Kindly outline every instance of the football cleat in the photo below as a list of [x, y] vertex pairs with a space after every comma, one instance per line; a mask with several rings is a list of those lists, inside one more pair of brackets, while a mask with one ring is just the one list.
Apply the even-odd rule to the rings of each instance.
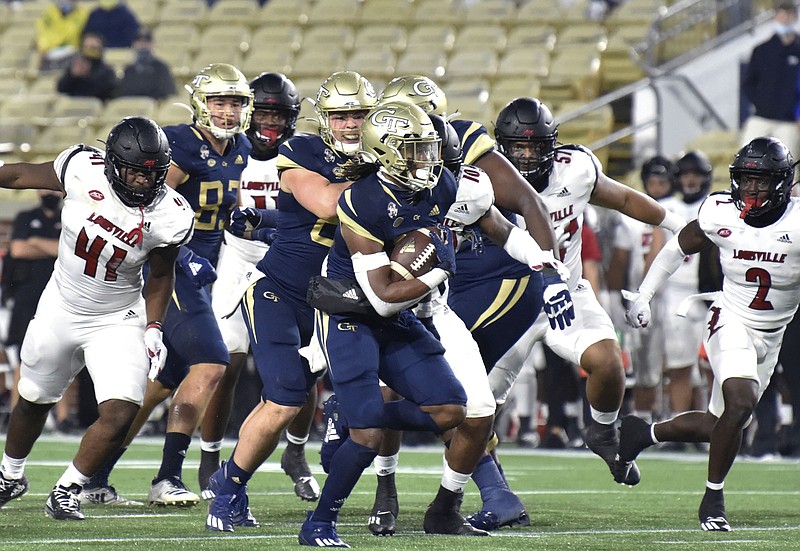
[[150, 491], [148, 495], [148, 501], [149, 505], [162, 506], [191, 507], [196, 505], [200, 500], [199, 496], [188, 490], [180, 478], [174, 477], [158, 480], [153, 480]]
[[493, 531], [505, 526], [527, 526], [531, 524], [529, 516], [523, 503], [512, 491], [504, 489], [493, 492], [490, 498], [483, 503], [482, 510], [477, 513], [467, 516], [466, 520], [475, 528], [487, 531]]
[[84, 487], [78, 496], [80, 503], [84, 505], [88, 504], [93, 505], [109, 505], [134, 506], [145, 505], [141, 502], [127, 499], [120, 495], [113, 486], [107, 485], [91, 488]]
[[642, 419], [633, 415], [627, 415], [621, 421], [618, 451], [612, 470], [616, 481], [632, 486], [637, 484], [640, 480], [639, 470], [634, 461], [641, 451], [653, 444], [651, 433], [651, 425]]
[[589, 449], [604, 460], [608, 466], [615, 482], [632, 486], [638, 483], [640, 477], [638, 467], [634, 468], [635, 464], [631, 461], [632, 465], [617, 467], [617, 457], [619, 446], [619, 439], [614, 425], [606, 425], [592, 421], [586, 432], [586, 444]]
[[298, 536], [298, 544], [305, 546], [339, 548], [351, 548], [337, 535], [335, 522], [324, 522], [311, 520], [314, 511], [309, 511]]
[[714, 517], [706, 517], [705, 519], [701, 519], [700, 526], [703, 531], [710, 531], [729, 532], [732, 530], [725, 516], [718, 516]]
[[[231, 503], [232, 508], [231, 515], [231, 521], [234, 526], [258, 528], [260, 524], [253, 515], [249, 507], [249, 497], [247, 494], [247, 487], [245, 484], [236, 495], [237, 499]], [[226, 462], [223, 461], [220, 468], [209, 477], [209, 491], [213, 492], [215, 496], [215, 501], [224, 481], [224, 470]], [[209, 509], [209, 515], [211, 514]]]
[[85, 516], [81, 511], [78, 496], [81, 490], [80, 485], [73, 484], [68, 487], [57, 485], [51, 491], [45, 505], [45, 511], [48, 516], [56, 520], [84, 520]]
[[202, 458], [198, 471], [198, 478], [199, 486], [201, 489], [201, 499], [208, 501], [214, 499], [215, 493], [209, 486], [209, 479], [212, 474], [219, 469], [219, 461], [203, 461]]
[[27, 479], [24, 475], [18, 479], [8, 479], [0, 472], [0, 508], [12, 500], [21, 498], [27, 492], [29, 487]]
[[325, 473], [329, 473], [330, 462], [334, 454], [347, 438], [349, 434], [349, 430], [345, 418], [338, 412], [338, 401], [334, 393], [323, 404], [323, 418], [326, 428], [326, 432], [323, 439], [320, 451], [321, 459], [321, 464]]
[[703, 531], [728, 532], [732, 530], [725, 513], [724, 499], [722, 491], [713, 491], [707, 489], [701, 502], [698, 512], [700, 526]]
[[432, 534], [452, 535], [475, 536], [489, 536], [487, 531], [473, 527], [460, 513], [460, 506], [463, 499], [463, 494], [458, 494], [452, 504], [448, 505], [444, 505], [440, 503], [435, 499], [428, 507], [424, 516], [423, 525], [425, 533]]
[[368, 520], [368, 527], [371, 533], [376, 536], [382, 536], [393, 535], [396, 530], [396, 520], [399, 515], [399, 506], [396, 487], [395, 484], [394, 475], [379, 476], [374, 504]]
[[320, 495], [320, 486], [311, 473], [304, 451], [304, 447], [294, 446], [287, 446], [282, 455], [280, 465], [285, 474], [291, 478], [294, 483], [294, 489], [295, 493], [300, 499], [311, 502], [317, 501]]

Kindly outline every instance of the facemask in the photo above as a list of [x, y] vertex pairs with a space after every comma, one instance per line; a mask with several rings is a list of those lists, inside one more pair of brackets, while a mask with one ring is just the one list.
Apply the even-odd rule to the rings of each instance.
[[796, 29], [794, 25], [787, 25], [775, 22], [774, 27], [776, 33], [781, 36], [785, 36], [791, 34], [796, 33]]
[[45, 209], [55, 211], [59, 210], [61, 205], [61, 197], [57, 195], [45, 195], [40, 198], [41, 207]]

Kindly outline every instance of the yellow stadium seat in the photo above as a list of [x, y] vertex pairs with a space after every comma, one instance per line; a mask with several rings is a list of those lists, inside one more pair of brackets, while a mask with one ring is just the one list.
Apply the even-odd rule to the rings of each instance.
[[246, 75], [249, 80], [264, 72], [280, 72], [288, 75], [292, 70], [294, 55], [290, 52], [281, 50], [265, 48], [260, 48], [255, 50], [250, 51], [238, 67]]
[[463, 27], [456, 37], [453, 49], [457, 52], [472, 50], [490, 50], [495, 52], [499, 52], [505, 48], [507, 43], [506, 29], [503, 26], [495, 24], [485, 24], [483, 25], [470, 25]]
[[497, 56], [494, 52], [482, 50], [475, 51], [454, 51], [449, 60], [447, 65], [446, 76], [447, 80], [465, 77], [476, 77], [493, 78], [497, 72], [498, 66], [498, 60]]
[[260, 19], [261, 7], [255, 0], [223, 0], [216, 2], [206, 11], [204, 25], [212, 27], [234, 25], [244, 25], [251, 26]]
[[250, 48], [251, 38], [251, 34], [250, 30], [247, 26], [240, 24], [229, 24], [227, 25], [209, 26], [201, 33], [200, 44], [202, 48], [209, 48], [213, 46], [223, 47], [226, 52], [234, 49], [240, 52], [245, 52]]
[[398, 75], [409, 74], [420, 74], [428, 76], [435, 80], [441, 79], [445, 76], [447, 63], [446, 62], [446, 57], [443, 53], [436, 51], [429, 51], [408, 51], [399, 58], [397, 64], [396, 71]]
[[53, 104], [49, 113], [46, 118], [37, 118], [36, 123], [46, 126], [80, 126], [84, 127], [91, 124], [99, 116], [103, 109], [103, 103], [100, 99], [91, 97], [75, 97], [63, 95], [59, 95]]
[[184, 24], [188, 22], [198, 23], [203, 21], [207, 9], [207, 3], [203, 0], [167, 0], [163, 5], [159, 14], [160, 25], [167, 23], [180, 23]]
[[556, 30], [554, 26], [547, 24], [540, 24], [528, 23], [526, 24], [521, 24], [509, 30], [507, 37], [507, 46], [509, 49], [530, 48], [553, 50], [556, 44]]
[[490, 23], [499, 24], [507, 24], [514, 21], [517, 9], [514, 3], [507, 0], [482, 0], [472, 4], [466, 8], [466, 20], [469, 25]]
[[406, 50], [434, 49], [446, 52], [452, 50], [456, 34], [456, 28], [450, 24], [434, 23], [422, 24], [409, 30]]
[[198, 28], [193, 22], [163, 22], [156, 27], [153, 31], [153, 47], [156, 54], [160, 57], [169, 53], [176, 56], [176, 50], [186, 53], [190, 53], [196, 51], [200, 43], [201, 34]]
[[407, 43], [407, 33], [403, 26], [391, 24], [379, 25], [366, 25], [359, 28], [355, 35], [355, 41], [353, 47], [355, 51], [377, 48], [388, 47], [395, 52], [399, 52], [405, 50]]
[[317, 0], [308, 11], [308, 26], [316, 26], [334, 24], [347, 24], [351, 25], [357, 23], [361, 7], [361, 3], [357, 0]]
[[213, 63], [228, 63], [240, 69], [244, 56], [238, 49], [233, 46], [227, 48], [222, 48], [218, 45], [208, 44], [201, 47], [192, 58], [191, 66], [196, 74], [203, 68]]
[[[191, 124], [192, 120], [192, 116], [191, 112], [188, 108], [183, 106], [189, 103], [189, 99], [188, 94], [184, 96], [177, 96], [165, 99], [155, 112], [154, 119], [162, 128], [168, 126], [183, 124]], [[175, 105], [179, 103], [184, 105]]]
[[375, 80], [386, 80], [395, 74], [396, 57], [393, 51], [387, 46], [377, 46], [370, 49], [367, 48], [354, 50], [348, 59], [346, 65], [347, 69], [357, 71], [370, 81]]
[[262, 8], [259, 16], [259, 20], [254, 23], [258, 29], [268, 26], [282, 26], [303, 25], [307, 23], [308, 19], [309, 2], [306, 0], [269, 0]]
[[355, 34], [352, 27], [343, 24], [337, 25], [312, 26], [305, 30], [302, 40], [302, 53], [306, 53], [314, 51], [327, 52], [334, 50], [348, 52], [352, 50], [355, 39]]
[[114, 125], [125, 117], [134, 116], [140, 116], [153, 119], [157, 108], [157, 102], [154, 98], [129, 96], [116, 98], [109, 101], [98, 115], [95, 125], [97, 126]]
[[294, 52], [300, 49], [302, 42], [302, 30], [299, 26], [293, 25], [272, 25], [259, 28], [253, 32], [248, 50], [277, 49]]
[[464, 24], [466, 17], [466, 13], [463, 8], [462, 3], [458, 0], [416, 0], [412, 23], [409, 24], [411, 29], [417, 24], [430, 24], [432, 21], [440, 24], [447, 24], [458, 27]]
[[498, 67], [497, 76], [498, 80], [506, 78], [531, 77], [545, 78], [549, 73], [551, 52], [544, 48], [522, 48], [507, 51], [500, 61]]
[[605, 28], [601, 24], [595, 23], [586, 23], [582, 24], [573, 24], [562, 29], [558, 34], [557, 43], [557, 47], [577, 45], [593, 45], [599, 51], [605, 50], [608, 41]]
[[44, 156], [52, 159], [61, 152], [71, 146], [80, 143], [84, 143], [96, 147], [103, 147], [94, 138], [94, 132], [88, 127], [82, 127], [75, 125], [68, 126], [49, 126], [42, 129], [40, 133], [36, 136], [31, 144], [30, 156]]
[[160, 2], [154, 2], [151, 0], [126, 0], [129, 7], [134, 13], [141, 24], [149, 28], [153, 28], [160, 20], [160, 13], [161, 7]]
[[309, 51], [304, 48], [295, 59], [290, 78], [305, 76], [319, 76], [322, 80], [334, 72], [345, 69], [345, 56], [343, 52], [337, 49], [331, 49], [327, 51]]
[[359, 17], [359, 23], [364, 25], [377, 24], [398, 24], [405, 25], [412, 20], [414, 12], [414, 5], [412, 0], [369, 0], [364, 2]]
[[506, 77], [495, 82], [490, 91], [490, 100], [492, 107], [492, 111], [495, 115], [509, 102], [514, 99], [521, 97], [527, 97], [538, 98], [540, 94], [540, 86], [539, 81], [536, 77], [524, 76], [522, 77]]

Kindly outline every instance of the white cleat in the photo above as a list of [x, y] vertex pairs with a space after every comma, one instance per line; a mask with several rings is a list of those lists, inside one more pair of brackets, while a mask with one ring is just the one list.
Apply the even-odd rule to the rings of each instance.
[[113, 486], [108, 485], [94, 488], [84, 488], [79, 495], [78, 498], [82, 505], [105, 505], [128, 506], [140, 506], [145, 504], [142, 502], [128, 499], [118, 494]]
[[177, 478], [169, 478], [158, 481], [154, 481], [148, 495], [148, 504], [158, 506], [193, 507], [199, 503], [200, 497], [196, 494], [188, 490], [181, 480]]

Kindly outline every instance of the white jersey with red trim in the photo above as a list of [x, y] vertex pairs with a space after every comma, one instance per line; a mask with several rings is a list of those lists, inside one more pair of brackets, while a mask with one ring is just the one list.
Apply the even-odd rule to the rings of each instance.
[[[698, 292], [699, 286], [699, 255], [689, 255], [684, 258], [683, 263], [667, 282], [667, 285], [674, 287], [679, 287], [688, 293], [694, 293]], [[692, 203], [686, 203], [682, 200], [676, 197], [668, 197], [658, 202], [665, 208], [688, 222], [697, 218], [700, 208], [703, 203], [703, 198]], [[674, 235], [665, 229], [667, 241]]]
[[701, 207], [697, 219], [700, 226], [710, 240], [719, 247], [724, 280], [721, 301], [723, 308], [738, 315], [746, 326], [762, 330], [783, 327], [792, 319], [800, 303], [800, 198], [790, 198], [786, 211], [778, 221], [761, 229], [748, 225], [740, 217], [740, 212], [733, 203], [729, 192], [721, 192], [710, 195]]
[[[261, 209], [276, 209], [279, 189], [279, 178], [276, 162], [277, 158], [266, 160], [258, 160], [250, 157], [241, 175], [239, 204], [244, 207], [253, 207]], [[250, 240], [237, 237], [226, 231], [225, 236], [225, 245], [235, 252], [246, 262], [254, 264], [260, 261], [269, 247], [263, 242]]]
[[194, 212], [180, 194], [166, 186], [149, 206], [142, 208], [125, 206], [112, 188], [105, 175], [104, 154], [97, 149], [79, 145], [64, 150], [54, 161], [54, 168], [66, 192], [62, 212], [62, 231], [60, 235], [57, 262], [52, 276], [68, 310], [73, 313], [92, 315], [115, 312], [129, 307], [141, 301], [143, 284], [142, 269], [151, 251], [156, 248], [186, 243], [192, 235]]
[[568, 242], [567, 247], [559, 250], [559, 257], [569, 270], [571, 275], [568, 284], [569, 290], [575, 290], [582, 276], [581, 250], [582, 246], [581, 231], [585, 211], [602, 169], [601, 163], [591, 151], [579, 145], [559, 146], [555, 151], [554, 163], [547, 187], [540, 194], [548, 210], [556, 236], [561, 240], [562, 235]]

